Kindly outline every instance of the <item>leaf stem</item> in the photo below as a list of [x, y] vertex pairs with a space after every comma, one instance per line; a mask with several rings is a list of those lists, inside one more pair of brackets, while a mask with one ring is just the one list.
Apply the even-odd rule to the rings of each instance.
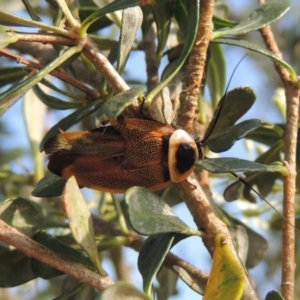
[[63, 12], [69, 24], [72, 28], [78, 28], [80, 26], [79, 22], [75, 19], [69, 9], [68, 5], [67, 5], [65, 0], [56, 0], [60, 8]]

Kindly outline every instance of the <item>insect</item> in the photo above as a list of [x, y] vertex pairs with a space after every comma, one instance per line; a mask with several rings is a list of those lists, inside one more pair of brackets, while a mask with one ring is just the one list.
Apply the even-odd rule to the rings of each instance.
[[186, 131], [159, 122], [147, 120], [119, 118], [115, 120], [111, 120], [110, 125], [88, 131], [74, 132], [69, 133], [63, 132], [49, 139], [45, 145], [45, 151], [49, 156], [48, 169], [53, 173], [66, 179], [74, 175], [79, 185], [97, 190], [115, 193], [123, 193], [132, 186], [142, 186], [153, 191], [162, 189], [176, 182], [184, 181], [194, 170], [194, 162], [203, 157], [201, 144], [193, 139]]
[[102, 191], [114, 193], [123, 193], [132, 186], [141, 186], [154, 191], [170, 186], [173, 182], [177, 183], [185, 180], [194, 170], [196, 160], [204, 158], [202, 150], [203, 142], [207, 140], [215, 128], [227, 94], [228, 85], [216, 111], [216, 116], [212, 121], [202, 142], [198, 139], [194, 140], [186, 131], [156, 121], [139, 119], [126, 119], [122, 117], [110, 121], [110, 125], [87, 131], [69, 133], [63, 132], [49, 139], [44, 146], [45, 151], [49, 156], [48, 169], [53, 173], [66, 179], [74, 175], [80, 186]]

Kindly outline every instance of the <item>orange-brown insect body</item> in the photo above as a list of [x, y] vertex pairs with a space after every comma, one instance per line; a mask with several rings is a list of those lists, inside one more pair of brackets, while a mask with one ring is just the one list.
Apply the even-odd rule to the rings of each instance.
[[[173, 134], [185, 135], [183, 130], [176, 130], [171, 126], [156, 121], [133, 119], [119, 119], [110, 121], [111, 125], [87, 131], [68, 133], [64, 132], [49, 139], [45, 145], [45, 153], [50, 154], [48, 167], [51, 172], [66, 179], [74, 175], [79, 185], [97, 190], [118, 193], [123, 193], [132, 186], [142, 186], [155, 191], [169, 186], [174, 181], [183, 181], [194, 169], [194, 163], [198, 158], [198, 151], [195, 141], [191, 138], [186, 141], [179, 140], [172, 143], [172, 148], [169, 144], [170, 138], [174, 139]], [[170, 171], [169, 165], [172, 165], [171, 169], [176, 171]], [[170, 152], [175, 162], [169, 156]]]

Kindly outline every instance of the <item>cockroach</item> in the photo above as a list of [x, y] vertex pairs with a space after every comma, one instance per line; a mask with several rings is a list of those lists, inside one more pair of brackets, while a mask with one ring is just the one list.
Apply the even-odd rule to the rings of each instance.
[[[219, 114], [217, 114], [203, 140], [194, 139], [185, 131], [157, 121], [141, 119], [127, 119], [120, 117], [110, 121], [110, 125], [100, 127], [89, 131], [69, 132], [62, 132], [46, 141], [44, 148], [49, 157], [48, 169], [53, 173], [66, 179], [74, 175], [79, 186], [101, 191], [115, 193], [123, 193], [132, 186], [139, 186], [147, 188], [152, 191], [163, 189], [175, 183], [184, 181], [194, 171], [196, 160], [204, 158], [203, 151], [203, 142], [207, 140], [215, 125]], [[242, 178], [235, 173], [229, 172], [242, 182], [263, 200], [271, 206], [278, 214], [282, 215], [275, 207], [264, 198]], [[226, 92], [220, 102], [219, 113], [225, 100]]]
[[[87, 131], [73, 132], [62, 132], [46, 141], [44, 148], [49, 157], [48, 169], [53, 173], [66, 179], [74, 175], [79, 186], [112, 193], [123, 193], [132, 186], [139, 186], [147, 188], [152, 191], [163, 189], [174, 183], [183, 182], [194, 170], [196, 161], [203, 158], [202, 144], [209, 136], [216, 124], [218, 118], [217, 114], [202, 142], [197, 137], [196, 141], [185, 131], [166, 124], [151, 120], [141, 119], [127, 119], [120, 117], [110, 121], [110, 125]], [[235, 68], [230, 79], [223, 97], [220, 101], [219, 114], [225, 100], [228, 87], [235, 71], [242, 59]]]
[[66, 179], [74, 175], [79, 185], [97, 190], [114, 193], [123, 193], [132, 186], [141, 186], [154, 191], [170, 186], [174, 182], [182, 182], [193, 172], [195, 162], [203, 157], [201, 144], [193, 139], [186, 131], [155, 121], [140, 119], [129, 119], [119, 118], [110, 121], [110, 125], [86, 131], [67, 133], [63, 132], [49, 139], [44, 146], [46, 154], [49, 154], [49, 160], [48, 169], [53, 173]]

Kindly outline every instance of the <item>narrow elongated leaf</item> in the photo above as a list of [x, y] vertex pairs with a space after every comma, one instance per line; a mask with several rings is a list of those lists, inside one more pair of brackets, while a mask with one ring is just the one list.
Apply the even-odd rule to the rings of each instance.
[[189, 17], [188, 22], [187, 31], [185, 32], [186, 38], [185, 37], [184, 47], [180, 56], [175, 66], [173, 71], [156, 86], [147, 96], [146, 101], [148, 107], [151, 103], [155, 97], [170, 81], [178, 72], [181, 68], [186, 60], [194, 44], [196, 37], [198, 25], [199, 17], [199, 0], [190, 0], [187, 2], [188, 12]]
[[31, 192], [32, 196], [39, 197], [57, 197], [61, 195], [65, 186], [66, 182], [66, 180], [65, 179], [53, 174], [54, 173], [48, 173], [47, 175], [38, 182], [36, 188]]
[[121, 282], [117, 282], [117, 283], [107, 288], [102, 294], [100, 298], [100, 300], [146, 300], [152, 300], [152, 298], [145, 294], [141, 292], [131, 285], [127, 283]]
[[44, 157], [40, 153], [39, 148], [39, 144], [44, 134], [44, 128], [40, 125], [44, 122], [47, 110], [47, 108], [38, 98], [34, 93], [32, 89], [30, 89], [23, 98], [23, 111], [26, 128], [27, 137], [30, 143], [32, 156], [34, 159], [34, 181], [40, 180], [44, 175]]
[[212, 103], [214, 108], [216, 107], [218, 102], [222, 97], [225, 89], [226, 81], [226, 66], [225, 61], [224, 52], [221, 46], [216, 44], [210, 44], [209, 49], [209, 61], [206, 81], [208, 85]]
[[39, 22], [41, 22], [41, 19], [40, 18], [32, 6], [30, 2], [31, 1], [26, 0], [22, 0], [23, 4], [25, 5], [26, 9], [30, 16], [31, 16], [32, 20]]
[[90, 25], [94, 24], [93, 23], [107, 14], [123, 9], [127, 9], [127, 8], [139, 5], [139, 0], [120, 0], [118, 1], [114, 1], [112, 2], [108, 5], [102, 8], [91, 15], [82, 22], [80, 30], [80, 36], [83, 37], [86, 33], [86, 32]]
[[82, 103], [74, 102], [67, 102], [60, 99], [56, 97], [52, 96], [51, 96], [46, 93], [40, 88], [38, 84], [37, 85], [33, 87], [33, 91], [44, 104], [51, 108], [59, 110], [64, 110], [78, 108], [82, 107]]
[[252, 120], [247, 120], [226, 129], [222, 132], [219, 133], [209, 137], [207, 141], [205, 141], [204, 145], [209, 147], [210, 150], [216, 153], [218, 153], [223, 152], [228, 150], [234, 145], [236, 141], [241, 139], [246, 136], [246, 134], [254, 130], [260, 126], [262, 122], [258, 119], [250, 119]]
[[282, 15], [286, 13], [290, 6], [290, 2], [287, 0], [274, 0], [264, 3], [266, 4], [261, 5], [254, 10], [246, 19], [234, 27], [230, 28], [223, 28], [218, 30], [213, 33], [212, 38], [213, 39], [227, 35], [236, 35], [243, 34], [260, 29], [279, 19]]
[[[105, 17], [100, 18], [89, 27], [87, 32], [90, 34], [93, 33], [97, 32], [97, 31], [105, 28], [113, 24], [113, 23], [108, 17], [104, 16]], [[99, 10], [99, 7], [95, 6], [79, 6], [78, 9], [80, 19], [82, 22], [91, 15]]]
[[174, 233], [165, 233], [163, 234], [157, 234], [149, 236], [146, 240], [139, 254], [138, 261], [138, 267], [141, 274], [143, 278], [143, 287], [146, 294], [151, 295], [152, 286], [153, 280], [160, 268], [166, 256], [169, 252], [172, 247], [181, 240], [188, 236], [180, 234]]
[[143, 18], [143, 15], [140, 7], [132, 7], [124, 10], [122, 17], [122, 24], [119, 41], [119, 48], [117, 64], [117, 68], [116, 68], [119, 73], [122, 73], [130, 53], [136, 37], [137, 32], [141, 26]]
[[[251, 108], [254, 103], [256, 97], [254, 91], [249, 87], [239, 87], [229, 92], [223, 96], [218, 105], [215, 111], [213, 119], [210, 123], [205, 135], [204, 139], [205, 141], [208, 137], [224, 131], [227, 128], [234, 125], [238, 119], [239, 119]], [[213, 124], [215, 119], [217, 119], [217, 124]]]
[[30, 89], [40, 81], [48, 74], [63, 63], [63, 62], [82, 49], [82, 46], [76, 46], [69, 49], [63, 54], [54, 60], [38, 72], [32, 76], [16, 85], [0, 95], [0, 116], [5, 112], [17, 101]]
[[124, 109], [125, 108], [138, 97], [143, 95], [143, 86], [135, 86], [130, 89], [123, 92], [117, 94], [105, 102], [99, 109], [96, 114], [96, 117], [99, 122], [106, 120], [115, 119], [119, 116]]
[[46, 23], [29, 20], [9, 13], [2, 10], [1, 12], [0, 10], [0, 24], [5, 25], [17, 26], [34, 27], [39, 28], [43, 30], [48, 31], [65, 36], [71, 36], [74, 34], [73, 33], [67, 30], [57, 27], [45, 24]]
[[86, 106], [74, 112], [61, 120], [50, 129], [47, 133], [42, 140], [40, 144], [40, 151], [42, 152], [44, 149], [44, 145], [48, 139], [60, 133], [60, 130], [65, 130], [69, 128], [71, 126], [77, 123], [84, 118], [89, 115], [96, 111], [99, 107], [99, 106], [103, 101], [103, 99], [99, 99], [94, 101]]
[[73, 176], [68, 179], [63, 193], [62, 198], [64, 204], [64, 208], [69, 220], [69, 225], [72, 232], [74, 238], [77, 242], [86, 252], [94, 263], [98, 270], [100, 274], [105, 274], [102, 268], [98, 254], [96, 245], [95, 240], [93, 224], [90, 211], [88, 210], [87, 205], [81, 193], [74, 176]]
[[6, 85], [6, 84], [10, 84], [23, 78], [30, 72], [30, 68], [24, 67], [7, 67], [1, 66], [0, 81], [0, 87], [2, 87]]
[[288, 170], [281, 164], [268, 165], [264, 165], [259, 163], [241, 159], [236, 158], [232, 158], [226, 157], [228, 158], [207, 158], [200, 160], [196, 161], [196, 166], [200, 167], [210, 172], [215, 173], [232, 173], [248, 171], [251, 172], [279, 172], [286, 175], [288, 174]]
[[182, 33], [185, 33], [187, 29], [188, 21], [188, 14], [187, 9], [183, 0], [179, 0], [174, 2], [174, 16]]
[[212, 266], [208, 281], [203, 300], [222, 300], [227, 299], [236, 300], [240, 300], [244, 292], [246, 284], [246, 276], [243, 268], [233, 254], [227, 243], [227, 242], [222, 234], [217, 234], [215, 238], [215, 246]]
[[275, 62], [279, 64], [285, 68], [289, 74], [291, 78], [291, 80], [296, 81], [297, 79], [297, 74], [293, 68], [287, 63], [281, 59], [277, 57], [274, 53], [268, 50], [250, 42], [244, 40], [240, 40], [228, 38], [219, 38], [212, 41], [214, 44], [214, 42], [218, 43], [231, 45], [240, 47], [259, 53], [264, 55], [270, 58]]
[[169, 34], [170, 26], [173, 13], [173, 8], [174, 2], [172, 1], [160, 1], [162, 2], [157, 1], [152, 5], [152, 9], [155, 23], [156, 23], [157, 33], [157, 37], [158, 41], [157, 43], [156, 58], [157, 66], [159, 66], [159, 63], [164, 51]]
[[14, 43], [19, 40], [16, 34], [12, 32], [6, 32], [7, 28], [3, 26], [0, 26], [0, 49], [2, 49], [8, 46], [9, 44]]
[[190, 235], [200, 235], [200, 232], [189, 227], [182, 221], [178, 217], [170, 207], [160, 198], [145, 188], [137, 187], [129, 188], [125, 195], [125, 200], [127, 204], [129, 217], [132, 227], [141, 234], [148, 235], [162, 233], [175, 232]]

